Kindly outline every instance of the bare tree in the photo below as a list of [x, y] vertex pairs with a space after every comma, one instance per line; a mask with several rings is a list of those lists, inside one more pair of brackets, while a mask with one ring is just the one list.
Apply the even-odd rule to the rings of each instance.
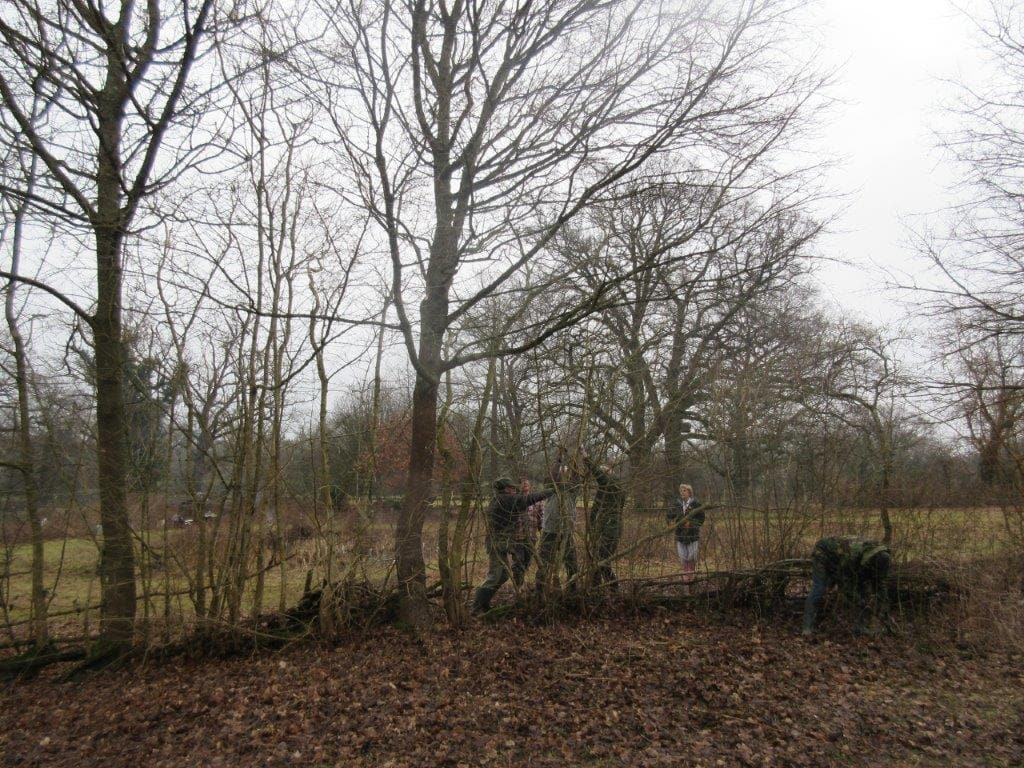
[[[190, 423], [179, 425], [195, 448], [193, 467], [210, 467], [210, 451], [218, 448], [220, 484], [229, 514], [221, 525], [199, 531], [200, 550], [211, 555], [219, 535], [226, 553], [215, 574], [195, 573], [196, 602], [205, 604], [203, 583], [212, 585], [211, 614], [223, 611], [231, 622], [240, 619], [244, 599], [252, 598], [251, 612], [260, 613], [264, 599], [266, 574], [275, 567], [279, 574], [278, 608], [283, 611], [289, 598], [286, 568], [290, 516], [286, 514], [288, 452], [285, 423], [298, 397], [297, 391], [315, 375], [320, 391], [321, 440], [325, 440], [328, 389], [336, 360], [326, 359], [325, 348], [352, 325], [338, 315], [355, 264], [365, 220], [343, 216], [316, 157], [311, 105], [297, 98], [293, 71], [285, 65], [295, 42], [290, 18], [273, 18], [266, 12], [219, 59], [231, 98], [224, 117], [235, 124], [232, 148], [239, 159], [235, 167], [187, 190], [176, 189], [175, 219], [165, 219], [167, 253], [160, 266], [158, 279], [167, 331], [172, 336], [181, 368], [187, 371], [184, 396]], [[324, 443], [316, 467], [320, 489], [313, 506], [314, 522], [332, 505], [328, 454]], [[220, 418], [223, 432], [218, 446], [210, 426], [213, 414]], [[214, 381], [222, 385], [215, 408], [205, 383]], [[224, 352], [219, 362], [211, 353]]]
[[607, 305], [589, 323], [558, 340], [564, 350], [584, 349], [583, 366], [575, 368], [564, 360], [546, 369], [545, 377], [575, 377], [575, 391], [589, 393], [584, 409], [594, 428], [628, 457], [631, 473], [643, 475], [635, 501], [643, 506], [655, 503], [654, 497], [674, 490], [686, 443], [715, 438], [709, 431], [709, 394], [726, 372], [728, 359], [740, 360], [750, 349], [749, 335], [765, 333], [749, 326], [767, 323], [768, 314], [747, 311], [751, 307], [781, 301], [786, 290], [810, 262], [807, 246], [820, 228], [797, 213], [805, 197], [783, 194], [781, 184], [769, 193], [770, 181], [760, 191], [766, 207], [752, 205], [750, 188], [732, 190], [721, 185], [724, 174], [701, 185], [699, 176], [688, 184], [628, 185], [614, 202], [593, 206], [584, 218], [587, 227], [563, 234], [559, 241], [569, 269], [563, 292], [585, 294], [606, 284]]
[[982, 483], [991, 489], [1004, 488], [1012, 478], [1020, 435], [1024, 390], [1024, 338], [1012, 333], [1002, 334], [993, 332], [980, 341], [975, 338], [976, 328], [969, 316], [957, 315], [953, 320], [951, 332], [945, 338], [953, 341], [953, 349], [943, 357], [945, 376], [940, 391], [951, 405], [955, 416], [966, 423], [967, 433], [978, 454], [978, 475]]
[[890, 510], [897, 457], [914, 421], [906, 406], [906, 396], [912, 383], [897, 352], [899, 337], [890, 337], [875, 329], [839, 323], [832, 326], [831, 333], [822, 335], [824, 363], [815, 368], [821, 375], [820, 385], [805, 399], [805, 404], [818, 412], [836, 419], [865, 438], [869, 446], [874, 469], [871, 485], [865, 490], [873, 493], [878, 505], [885, 543], [890, 543], [892, 536]]
[[[432, 492], [438, 393], [443, 372], [491, 353], [476, 346], [444, 354], [445, 334], [530, 262], [541, 258], [558, 232], [614, 183], [640, 168], [651, 156], [670, 148], [686, 149], [712, 165], [722, 158], [760, 153], [784, 131], [808, 93], [806, 79], [774, 69], [768, 40], [781, 33], [787, 3], [772, 0], [648, 6], [616, 1], [564, 0], [496, 5], [465, 0], [450, 3], [414, 0], [372, 4], [321, 2], [335, 38], [326, 54], [344, 66], [320, 89], [355, 181], [354, 197], [371, 212], [391, 253], [393, 298], [407, 353], [416, 373], [409, 480], [396, 533], [396, 556], [404, 618], [417, 626], [427, 621], [422, 529]], [[539, 301], [534, 336], [593, 308], [592, 296], [584, 307], [560, 308], [556, 320]]]
[[703, 426], [711, 442], [703, 453], [726, 484], [730, 496], [738, 503], [754, 502], [764, 508], [778, 509], [798, 503], [801, 496], [794, 477], [797, 462], [806, 462], [805, 452], [793, 448], [806, 444], [808, 423], [801, 401], [816, 385], [815, 376], [820, 359], [817, 343], [821, 328], [829, 325], [816, 305], [813, 291], [783, 281], [751, 298], [737, 313], [718, 339], [719, 352], [707, 379]]
[[941, 136], [941, 145], [959, 169], [956, 195], [962, 201], [945, 212], [946, 223], [922, 234], [917, 245], [933, 269], [933, 280], [921, 278], [911, 285], [932, 315], [959, 315], [956, 342], [962, 346], [982, 342], [991, 335], [1024, 334], [1024, 228], [1021, 224], [1024, 207], [1024, 166], [1019, 149], [1024, 141], [1024, 5], [1017, 0], [990, 0], [983, 17], [975, 19], [978, 35], [976, 42], [990, 61], [983, 83], [960, 82], [960, 99], [950, 111], [956, 127]]
[[[114, 649], [131, 643], [136, 602], [134, 564], [125, 483], [127, 460], [124, 423], [122, 314], [123, 248], [142, 200], [195, 156], [187, 151], [172, 159], [158, 157], [168, 134], [189, 104], [188, 81], [213, 8], [213, 0], [152, 2], [141, 8], [129, 0], [105, 6], [60, 0], [44, 3], [33, 0], [15, 0], [5, 4], [0, 24], [3, 53], [0, 62], [0, 127], [7, 141], [23, 144], [46, 169], [31, 192], [24, 184], [12, 184], [3, 192], [29, 202], [35, 212], [73, 222], [94, 239], [96, 302], [90, 311], [51, 286], [41, 286], [59, 299], [89, 327], [95, 349], [100, 502], [104, 539], [100, 563], [103, 598], [101, 636]], [[30, 103], [41, 98], [47, 106], [47, 120], [33, 122]]]
[[940, 137], [940, 146], [957, 166], [956, 204], [943, 213], [942, 221], [919, 235], [917, 246], [931, 270], [909, 283], [925, 312], [938, 320], [943, 332], [937, 344], [940, 371], [931, 387], [964, 421], [978, 455], [978, 469], [983, 482], [989, 485], [1014, 466], [1011, 455], [1024, 381], [1021, 377], [1021, 341], [1024, 337], [1024, 165], [1020, 149], [1024, 142], [1024, 5], [1018, 0], [990, 0], [975, 11], [975, 44], [987, 59], [987, 67], [980, 79], [959, 81], [959, 99], [949, 111], [955, 126]]

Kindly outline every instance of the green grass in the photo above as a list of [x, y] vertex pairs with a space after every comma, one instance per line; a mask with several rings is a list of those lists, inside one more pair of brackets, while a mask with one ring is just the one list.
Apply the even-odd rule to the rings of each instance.
[[[82, 538], [44, 541], [44, 583], [50, 597], [49, 610], [55, 614], [98, 602], [99, 584], [97, 572], [98, 550], [93, 540]], [[31, 545], [16, 545], [9, 549], [11, 579], [7, 593], [8, 619], [12, 622], [23, 621], [30, 616], [32, 549]]]
[[[701, 569], [714, 571], [749, 568], [777, 558], [806, 557], [818, 536], [836, 533], [856, 533], [881, 538], [881, 524], [876, 510], [811, 510], [802, 514], [770, 515], [744, 510], [711, 509], [702, 534]], [[965, 562], [998, 554], [1012, 545], [999, 509], [945, 510], [893, 510], [894, 546], [898, 561], [921, 560], [950, 563]], [[149, 603], [140, 606], [139, 615], [186, 624], [194, 618], [190, 597], [178, 593], [187, 591], [195, 565], [197, 528], [150, 531], [144, 535], [149, 552], [160, 556], [162, 566], [143, 572], [138, 595], [149, 594]], [[45, 581], [51, 597], [49, 609], [53, 615], [99, 603], [98, 545], [87, 537], [45, 542]], [[659, 512], [627, 514], [620, 551], [624, 554], [614, 567], [622, 578], [652, 578], [679, 573], [671, 530]], [[321, 551], [311, 539], [289, 545], [286, 566], [270, 568], [264, 575], [262, 610], [276, 610], [282, 602], [289, 607], [298, 601], [310, 569], [316, 582], [326, 570]], [[11, 578], [3, 587], [9, 623], [29, 619], [32, 546], [21, 544], [8, 549]], [[369, 526], [364, 539], [371, 552], [357, 573], [377, 583], [394, 578], [392, 559], [394, 529], [390, 522], [378, 521]], [[487, 565], [481, 522], [476, 520], [466, 555], [466, 581], [477, 585], [484, 577]], [[437, 519], [430, 519], [423, 530], [428, 585], [437, 582]], [[351, 538], [341, 537], [333, 568], [336, 578], [345, 572], [352, 561]], [[578, 552], [583, 559], [584, 514], [577, 517]], [[250, 579], [242, 609], [251, 610], [256, 579]], [[64, 622], [83, 624], [83, 617], [71, 615]]]

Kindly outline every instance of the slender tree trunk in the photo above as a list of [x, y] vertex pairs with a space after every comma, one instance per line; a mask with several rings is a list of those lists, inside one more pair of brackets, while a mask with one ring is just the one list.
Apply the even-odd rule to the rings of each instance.
[[482, 461], [483, 427], [488, 407], [489, 396], [495, 385], [496, 359], [490, 358], [484, 391], [481, 397], [471, 437], [467, 465], [467, 473], [461, 484], [461, 496], [453, 534], [449, 535], [449, 522], [446, 509], [439, 532], [438, 548], [439, 552], [439, 572], [441, 577], [442, 593], [446, 616], [450, 624], [455, 627], [463, 626], [467, 619], [467, 607], [461, 596], [461, 583], [466, 557], [466, 540], [473, 504], [477, 502]]
[[683, 469], [683, 441], [682, 420], [678, 416], [673, 402], [667, 406], [671, 409], [664, 435], [666, 465], [665, 478], [662, 483], [663, 498], [671, 498], [680, 480], [680, 474]]
[[[488, 468], [491, 479], [495, 478], [500, 474], [498, 446], [499, 442], [499, 426], [498, 387], [497, 379], [491, 388], [490, 401], [490, 438], [488, 442], [488, 453], [489, 459]], [[488, 369], [488, 383], [493, 376], [497, 377], [493, 360]], [[485, 399], [483, 407], [487, 407]]]
[[[227, 552], [219, 581], [222, 607], [217, 608], [225, 613], [229, 623], [236, 624], [241, 614], [241, 604], [246, 578], [257, 499], [250, 480], [255, 451], [254, 447], [258, 404], [258, 390], [254, 371], [258, 357], [258, 324], [253, 323], [252, 327], [244, 326], [239, 341], [237, 369], [241, 380], [235, 396], [238, 403], [239, 418], [234, 437], [234, 451], [230, 490], [231, 521]], [[262, 295], [261, 276], [257, 296]], [[245, 332], [253, 334], [249, 340], [244, 337]]]
[[438, 566], [443, 598], [446, 614], [453, 626], [458, 626], [462, 619], [459, 609], [459, 552], [450, 550], [449, 530], [453, 503], [452, 461], [450, 452], [446, 446], [447, 419], [454, 398], [450, 371], [445, 375], [445, 396], [438, 431], [438, 442], [437, 449], [440, 457], [441, 479], [441, 486], [438, 533]]
[[891, 491], [891, 480], [893, 472], [894, 457], [893, 442], [890, 436], [882, 427], [879, 433], [879, 445], [882, 464], [880, 482], [880, 518], [883, 529], [883, 541], [886, 545], [890, 545], [892, 541], [893, 529], [889, 510]]
[[[172, 611], [172, 589], [170, 561], [170, 540], [166, 512], [164, 510], [161, 515], [160, 537], [161, 549], [165, 562], [162, 581], [163, 594], [163, 640], [165, 646], [170, 644], [170, 631]], [[173, 426], [177, 419], [177, 404], [180, 391], [176, 381], [173, 398], [170, 403], [164, 455], [164, 464], [167, 468], [173, 466], [175, 450], [175, 434]], [[168, 472], [164, 479], [163, 485], [164, 499], [168, 498], [170, 494], [170, 480]]]
[[[285, 320], [280, 339], [274, 338], [273, 357], [273, 390], [271, 428], [271, 455], [270, 459], [271, 499], [274, 517], [276, 550], [280, 583], [280, 590], [278, 598], [278, 609], [283, 614], [287, 609], [288, 598], [285, 523], [282, 507], [281, 480], [282, 464], [282, 438], [284, 414], [286, 406], [286, 388], [283, 368], [290, 337], [290, 322]], [[292, 292], [289, 284], [288, 299], [285, 311], [290, 313]], [[278, 306], [275, 300], [275, 311]]]
[[[186, 484], [187, 494], [193, 514], [202, 514], [211, 495], [208, 466], [209, 456], [214, 442], [209, 430], [210, 406], [209, 400], [198, 413], [190, 404], [187, 419], [189, 439], [186, 448]], [[197, 546], [193, 588], [193, 599], [197, 617], [204, 619], [208, 617], [207, 585], [213, 585], [212, 543], [216, 537], [204, 524], [196, 527]]]
[[[314, 301], [313, 312], [309, 320], [308, 337], [313, 350], [318, 386], [317, 438], [315, 445], [314, 475], [317, 479], [314, 494], [313, 515], [318, 532], [315, 544], [319, 560], [323, 563], [324, 597], [328, 598], [333, 582], [333, 565], [337, 521], [333, 504], [331, 463], [329, 446], [328, 425], [330, 383], [323, 352], [323, 344], [329, 332], [330, 324], [320, 334], [315, 316], [321, 311], [320, 296], [316, 289], [315, 282], [310, 278], [310, 287]], [[322, 599], [320, 619], [326, 634], [330, 634], [333, 617], [327, 607], [331, 601]]]
[[[369, 428], [369, 464], [366, 491], [367, 508], [371, 510], [377, 490], [377, 459], [381, 406], [382, 367], [384, 347], [384, 325], [387, 321], [387, 317], [391, 302], [390, 294], [385, 300], [381, 315], [381, 325], [377, 333], [371, 408], [371, 416]], [[370, 519], [364, 519], [361, 524], [368, 525]], [[357, 543], [361, 543], [361, 539], [357, 539]]]
[[[5, 310], [7, 324], [14, 345], [15, 374], [18, 403], [18, 423], [19, 465], [25, 499], [25, 508], [30, 528], [32, 552], [31, 573], [31, 602], [33, 639], [39, 649], [47, 643], [48, 635], [46, 590], [44, 583], [44, 535], [38, 505], [38, 484], [34, 448], [31, 428], [27, 353], [24, 339], [21, 333], [15, 307], [15, 300], [17, 281], [13, 279], [8, 283]], [[15, 211], [10, 274], [17, 275], [19, 271], [25, 207], [23, 202]], [[34, 184], [36, 159], [33, 155], [30, 174], [30, 192]]]

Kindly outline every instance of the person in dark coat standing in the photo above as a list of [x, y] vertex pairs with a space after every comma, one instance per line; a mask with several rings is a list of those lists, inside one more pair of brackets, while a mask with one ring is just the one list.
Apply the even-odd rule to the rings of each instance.
[[488, 610], [493, 597], [510, 576], [518, 587], [522, 585], [528, 561], [528, 550], [517, 534], [522, 528], [524, 516], [528, 507], [553, 495], [554, 489], [530, 494], [521, 494], [513, 481], [508, 478], [500, 478], [493, 483], [494, 496], [486, 512], [487, 524], [486, 546], [489, 560], [488, 576], [475, 592], [472, 609], [475, 614]]
[[865, 619], [870, 616], [887, 620], [889, 612], [888, 574], [891, 563], [891, 554], [887, 546], [878, 542], [855, 536], [834, 536], [818, 539], [812, 552], [812, 587], [806, 599], [803, 623], [803, 635], [808, 636], [813, 634], [819, 608], [829, 586], [836, 585], [849, 603], [856, 608], [856, 632], [866, 632]]
[[622, 532], [622, 517], [626, 496], [625, 491], [619, 479], [612, 475], [608, 467], [599, 466], [588, 457], [584, 457], [583, 462], [597, 482], [597, 491], [589, 514], [590, 554], [593, 567], [591, 582], [594, 587], [606, 583], [616, 585], [617, 579], [610, 563], [617, 551]]
[[673, 501], [666, 515], [668, 521], [674, 528], [676, 549], [683, 571], [683, 578], [685, 582], [691, 581], [696, 570], [699, 547], [700, 530], [705, 521], [705, 514], [701, 507], [701, 503], [694, 497], [692, 486], [682, 483], [679, 487], [679, 494]]

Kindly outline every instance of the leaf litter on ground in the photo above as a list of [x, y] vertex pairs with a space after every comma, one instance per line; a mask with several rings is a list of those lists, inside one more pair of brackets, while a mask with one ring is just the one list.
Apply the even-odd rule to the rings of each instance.
[[46, 676], [6, 688], [0, 710], [0, 766], [179, 768], [186, 766], [365, 766], [369, 767], [480, 766], [591, 766], [595, 768], [678, 766], [1024, 766], [1024, 666], [1020, 657], [1008, 652], [964, 653], [953, 643], [917, 642], [913, 635], [868, 640], [838, 635], [805, 642], [789, 622], [763, 623], [752, 617], [718, 618], [682, 611], [625, 615], [531, 626], [517, 620], [476, 624], [461, 633], [439, 629], [418, 637], [384, 627], [336, 646], [308, 643], [246, 657], [153, 660], [70, 684]]

